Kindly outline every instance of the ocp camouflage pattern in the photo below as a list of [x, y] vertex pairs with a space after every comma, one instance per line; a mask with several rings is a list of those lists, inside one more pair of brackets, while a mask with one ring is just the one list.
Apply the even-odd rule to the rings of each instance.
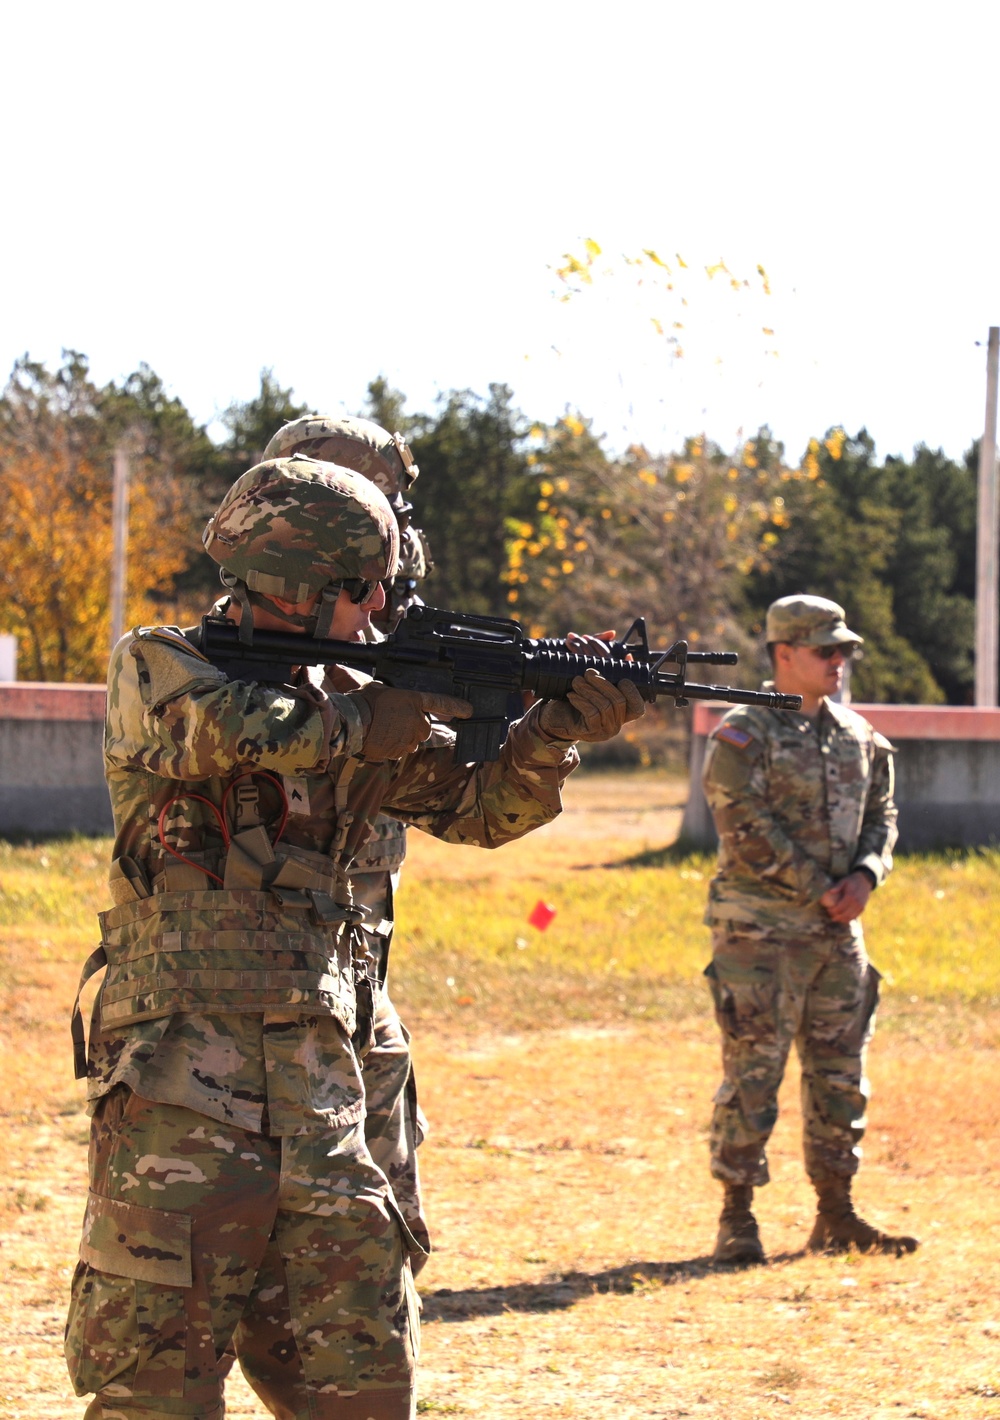
[[210, 556], [253, 590], [299, 604], [331, 582], [349, 579], [376, 581], [393, 576], [398, 558], [398, 525], [389, 503], [368, 478], [355, 471], [299, 455], [260, 463], [236, 481], [207, 525], [202, 540]]
[[[482, 847], [497, 847], [552, 819], [559, 811], [562, 780], [578, 761], [575, 748], [549, 742], [536, 730], [537, 710], [514, 726], [499, 761], [482, 765], [455, 765], [451, 732], [441, 732], [433, 744], [399, 760], [369, 765], [350, 754], [361, 742], [361, 722], [350, 695], [328, 693], [306, 681], [291, 690], [227, 681], [174, 631], [165, 641], [148, 632], [123, 639], [113, 655], [109, 683], [105, 765], [118, 834], [112, 855], [154, 893], [197, 892], [203, 900], [214, 895], [204, 869], [226, 879], [228, 859], [218, 817], [233, 812], [232, 788], [252, 775], [265, 828], [272, 838], [281, 812], [277, 786], [263, 770], [287, 789], [305, 784], [307, 801], [290, 818], [274, 857], [283, 865], [282, 854], [323, 862], [343, 888], [356, 852], [365, 844], [382, 809], [445, 840]], [[125, 1042], [96, 1039], [90, 1064], [90, 1092], [94, 1098], [121, 1080], [143, 1089], [149, 1059], [162, 1049], [153, 1020], [132, 1027]], [[174, 1010], [210, 1017], [215, 996], [192, 985], [174, 996]], [[308, 1012], [334, 1014], [350, 1028], [349, 982], [341, 975], [341, 994], [313, 1000]], [[206, 1090], [192, 1083], [190, 1097], [176, 1098], [176, 1079], [169, 1102], [218, 1111], [215, 1117], [228, 1118], [231, 1104], [206, 1102]], [[232, 1013], [261, 1011], [263, 1003], [248, 991], [245, 1004], [227, 1003]], [[211, 972], [216, 952], [206, 944], [198, 967]], [[165, 840], [190, 866], [167, 854], [158, 831], [162, 816]], [[170, 1015], [171, 1005], [160, 995], [155, 1014]], [[166, 701], [164, 686], [184, 685], [183, 691]], [[317, 930], [317, 946], [325, 952], [330, 934]], [[218, 1027], [199, 1026], [206, 1040], [218, 1037]], [[151, 644], [157, 646], [152, 669], [145, 658]], [[241, 1098], [247, 1098], [247, 1081], [240, 1072]], [[264, 1060], [257, 1065], [263, 1094]], [[300, 997], [288, 996], [285, 1006], [297, 1005]], [[185, 948], [197, 958], [196, 942]]]
[[[413, 1243], [365, 1146], [361, 1124], [276, 1139], [209, 1120], [188, 1109], [148, 1102], [129, 1090], [117, 1090], [102, 1101], [92, 1125], [91, 1185], [66, 1337], [67, 1363], [77, 1394], [100, 1391], [104, 1416], [166, 1414], [213, 1420], [223, 1413], [218, 1359], [233, 1337], [242, 1368], [270, 1411], [303, 1420], [327, 1416], [408, 1420], [414, 1367], [419, 1340], [419, 1310], [405, 1253]], [[328, 1048], [326, 1067], [345, 1095], [359, 1091], [356, 1059], [343, 1034], [338, 1049]]]
[[893, 798], [892, 746], [856, 712], [826, 700], [816, 721], [796, 712], [744, 706], [729, 711], [708, 739], [702, 784], [720, 837], [718, 869], [711, 883], [706, 918], [709, 922], [736, 921], [776, 927], [822, 926], [828, 919], [818, 900], [834, 882], [863, 865], [880, 884], [891, 869], [897, 816]]
[[409, 490], [420, 473], [402, 436], [389, 433], [373, 421], [347, 416], [307, 415], [285, 424], [270, 440], [264, 452], [264, 460], [288, 456], [295, 453], [355, 470], [371, 481], [390, 499]]
[[807, 1173], [813, 1182], [854, 1175], [859, 1165], [869, 1091], [864, 1065], [864, 1047], [873, 1029], [879, 976], [869, 962], [859, 924], [838, 925], [827, 920], [827, 924], [793, 932], [735, 922], [718, 923], [713, 930], [713, 959], [706, 971], [722, 1041], [723, 1081], [715, 1095], [710, 1137], [711, 1173], [723, 1183], [762, 1185], [769, 1181], [766, 1146], [778, 1115], [778, 1093], [792, 1043], [797, 1041], [802, 1069], [803, 1144]]

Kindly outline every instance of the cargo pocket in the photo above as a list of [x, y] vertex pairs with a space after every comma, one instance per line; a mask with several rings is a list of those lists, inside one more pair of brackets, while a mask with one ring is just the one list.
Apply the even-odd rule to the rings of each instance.
[[860, 1052], [866, 1046], [872, 1035], [875, 1023], [875, 1016], [880, 997], [881, 973], [869, 962], [866, 967], [858, 1010], [850, 1024], [841, 1046], [850, 1053]]
[[713, 1003], [716, 1020], [721, 1030], [732, 1039], [738, 1038], [735, 1002], [732, 992], [719, 981], [716, 965], [712, 960], [704, 970], [703, 975], [708, 983]]
[[101, 1390], [109, 1397], [134, 1394], [178, 1398], [183, 1397], [186, 1341], [186, 1298], [192, 1282], [190, 1218], [184, 1214], [156, 1210], [91, 1192], [88, 1198], [78, 1264], [73, 1280], [65, 1344], [67, 1365], [77, 1395]]

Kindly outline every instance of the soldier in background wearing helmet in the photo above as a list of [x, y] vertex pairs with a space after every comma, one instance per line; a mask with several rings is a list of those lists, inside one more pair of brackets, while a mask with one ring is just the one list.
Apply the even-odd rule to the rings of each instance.
[[[422, 1251], [410, 1257], [416, 1276], [430, 1252], [430, 1237], [422, 1203], [417, 1152], [427, 1127], [418, 1100], [408, 1034], [389, 995], [386, 978], [394, 921], [393, 904], [406, 851], [406, 825], [391, 815], [379, 815], [368, 842], [359, 848], [350, 874], [354, 900], [365, 912], [364, 926], [374, 977], [378, 983], [372, 1045], [363, 1060], [366, 1107], [365, 1131], [368, 1148], [392, 1186], [397, 1204]], [[400, 555], [395, 576], [385, 583], [385, 605], [371, 615], [378, 631], [389, 631], [410, 606], [420, 603], [416, 585], [430, 570], [429, 548], [422, 532], [411, 525], [408, 495], [419, 472], [403, 436], [389, 433], [371, 421], [344, 416], [309, 415], [289, 422], [272, 437], [265, 450], [265, 458], [303, 454], [353, 468], [375, 483], [388, 498], [400, 530]]]
[[714, 1260], [735, 1266], [763, 1262], [764, 1254], [751, 1206], [753, 1189], [768, 1182], [766, 1145], [776, 1120], [778, 1090], [793, 1040], [801, 1059], [805, 1163], [819, 1200], [816, 1221], [806, 1247], [812, 1251], [911, 1252], [917, 1241], [881, 1232], [854, 1213], [850, 1185], [859, 1165], [868, 1091], [864, 1070], [865, 1047], [873, 1028], [879, 977], [866, 954], [860, 919], [871, 893], [890, 873], [896, 832], [891, 745], [862, 716], [831, 699], [841, 688], [844, 666], [863, 640], [845, 625], [843, 608], [825, 598], [802, 595], [782, 598], [769, 608], [765, 632], [777, 690], [803, 695], [801, 713], [745, 706], [730, 711], [710, 736], [702, 780], [720, 839], [718, 870], [711, 884], [706, 918], [713, 931], [713, 960], [706, 972], [722, 1037], [724, 1079], [716, 1095], [711, 1130], [711, 1169], [726, 1190]]
[[366, 1012], [367, 952], [352, 899], [348, 869], [382, 806], [451, 842], [495, 847], [549, 820], [559, 811], [561, 782], [575, 764], [574, 738], [607, 738], [643, 708], [634, 686], [617, 689], [589, 671], [564, 702], [543, 701], [514, 727], [496, 765], [455, 765], [451, 747], [424, 747], [432, 714], [447, 720], [468, 714], [466, 702], [371, 684], [326, 692], [309, 676], [309, 637], [362, 638], [395, 570], [399, 534], [386, 497], [358, 473], [305, 458], [266, 461], [237, 480], [206, 529], [205, 543], [234, 599], [227, 613], [248, 640], [254, 628], [294, 630], [303, 637], [303, 664], [291, 686], [229, 680], [199, 652], [198, 632], [143, 628], [118, 643], [109, 670], [105, 760], [117, 833], [110, 879], [114, 907], [101, 915], [103, 944], [85, 966], [83, 979], [106, 964], [86, 1052], [78, 1010], [73, 1020], [78, 1070], [87, 1073], [92, 1122], [89, 1195], [67, 1326], [66, 1355], [76, 1393], [96, 1392], [86, 1420], [222, 1420], [222, 1358], [232, 1339], [247, 1379], [272, 1413], [299, 1420], [410, 1420], [419, 1321], [408, 1256], [420, 1251], [364, 1141], [360, 1055], [371, 1036]]

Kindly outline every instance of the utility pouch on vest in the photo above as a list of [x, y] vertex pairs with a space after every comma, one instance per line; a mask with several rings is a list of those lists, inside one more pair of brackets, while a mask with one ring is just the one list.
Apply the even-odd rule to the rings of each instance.
[[109, 886], [113, 902], [120, 904], [150, 896], [152, 891], [145, 871], [141, 864], [131, 857], [124, 855], [112, 861], [109, 876]]

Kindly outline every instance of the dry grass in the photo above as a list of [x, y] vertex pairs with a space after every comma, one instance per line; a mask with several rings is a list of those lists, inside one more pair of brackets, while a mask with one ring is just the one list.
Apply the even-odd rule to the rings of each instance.
[[[677, 830], [683, 786], [661, 778], [594, 775], [571, 781], [570, 808], [558, 825], [497, 855], [450, 849], [416, 836], [401, 902], [405, 931], [392, 966], [398, 994], [416, 1031], [421, 1094], [434, 1128], [422, 1154], [438, 1250], [422, 1277], [425, 1311], [420, 1413], [474, 1417], [846, 1417], [1000, 1418], [1000, 1218], [994, 1162], [1000, 1112], [996, 1087], [1000, 1014], [995, 916], [1000, 874], [995, 855], [909, 861], [871, 907], [870, 946], [892, 977], [870, 1063], [875, 1092], [858, 1199], [874, 1221], [915, 1231], [924, 1244], [912, 1259], [807, 1259], [800, 1252], [812, 1215], [799, 1155], [796, 1080], [787, 1081], [771, 1156], [774, 1182], [758, 1199], [770, 1266], [740, 1275], [717, 1274], [707, 1264], [719, 1198], [706, 1170], [705, 1125], [718, 1074], [716, 1043], [697, 976], [705, 957], [704, 862], [662, 852]], [[0, 854], [3, 1023], [0, 1057], [8, 1161], [0, 1193], [6, 1304], [0, 1317], [0, 1415], [56, 1420], [83, 1412], [67, 1388], [58, 1344], [84, 1186], [86, 1122], [71, 1075], [66, 1018], [80, 962], [91, 942], [103, 845], [83, 841]], [[240, 1380], [229, 1386], [232, 1420], [262, 1414]], [[539, 896], [560, 912], [544, 936], [523, 920]]]

